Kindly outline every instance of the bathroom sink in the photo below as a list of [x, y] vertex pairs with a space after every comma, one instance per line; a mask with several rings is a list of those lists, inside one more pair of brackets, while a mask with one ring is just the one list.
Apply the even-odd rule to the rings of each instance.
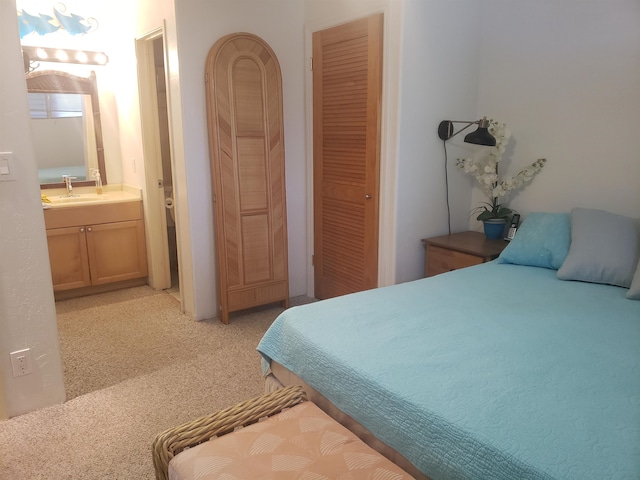
[[99, 201], [104, 199], [101, 195], [95, 194], [80, 194], [82, 195], [66, 196], [62, 196], [50, 198], [50, 199], [53, 204], [62, 203], [79, 203]]

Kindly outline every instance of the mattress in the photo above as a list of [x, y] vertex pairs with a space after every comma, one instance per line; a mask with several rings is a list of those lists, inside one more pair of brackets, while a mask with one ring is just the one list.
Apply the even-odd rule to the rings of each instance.
[[417, 281], [363, 292], [288, 309], [277, 318], [257, 347], [267, 363], [274, 360], [293, 372], [432, 479], [597, 478], [640, 478], [640, 302], [625, 299], [625, 288], [558, 280], [554, 270], [492, 262]]

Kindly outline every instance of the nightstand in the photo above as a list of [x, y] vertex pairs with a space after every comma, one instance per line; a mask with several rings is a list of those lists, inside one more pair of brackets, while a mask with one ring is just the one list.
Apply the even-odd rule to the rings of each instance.
[[497, 258], [509, 242], [502, 239], [492, 240], [487, 239], [484, 234], [480, 232], [469, 231], [448, 235], [424, 239], [422, 241], [425, 245], [426, 250], [425, 261], [425, 276], [428, 277], [442, 273], [483, 263]]

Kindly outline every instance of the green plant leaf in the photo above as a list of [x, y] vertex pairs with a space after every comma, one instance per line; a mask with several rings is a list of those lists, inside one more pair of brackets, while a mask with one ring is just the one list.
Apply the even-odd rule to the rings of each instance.
[[510, 216], [513, 212], [512, 210], [506, 207], [498, 206], [499, 207], [497, 211], [496, 213], [495, 211], [496, 218], [506, 218]]
[[505, 219], [513, 214], [513, 210], [509, 208], [497, 204], [495, 205], [488, 205], [492, 207], [491, 210], [485, 206], [477, 207], [476, 211], [480, 209], [484, 210], [475, 218], [479, 221], [494, 219]]

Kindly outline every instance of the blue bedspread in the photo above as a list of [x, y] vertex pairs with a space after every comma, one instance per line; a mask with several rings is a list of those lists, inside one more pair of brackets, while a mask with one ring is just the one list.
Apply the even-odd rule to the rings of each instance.
[[640, 479], [640, 301], [627, 300], [623, 288], [558, 280], [554, 270], [493, 262], [413, 282], [377, 289], [292, 308], [281, 314], [257, 346], [264, 358], [274, 360], [291, 370], [433, 479]]

